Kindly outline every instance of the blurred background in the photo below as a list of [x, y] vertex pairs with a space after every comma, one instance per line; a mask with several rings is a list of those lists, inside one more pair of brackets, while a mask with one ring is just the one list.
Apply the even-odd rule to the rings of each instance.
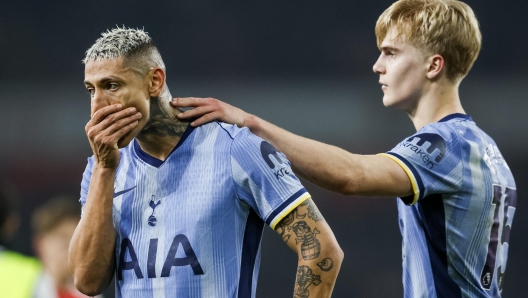
[[[379, 54], [375, 41], [374, 28], [378, 16], [391, 4], [392, 0], [342, 1], [224, 1], [204, 0], [182, 1], [64, 1], [4, 0], [0, 6], [0, 179], [15, 198], [22, 224], [17, 234], [6, 246], [25, 255], [34, 255], [31, 238], [30, 216], [35, 209], [57, 195], [78, 196], [82, 174], [91, 151], [83, 128], [89, 119], [90, 99], [83, 86], [84, 67], [81, 62], [85, 52], [104, 31], [117, 25], [144, 28], [156, 41], [168, 69], [168, 84], [174, 96], [216, 97], [262, 117], [293, 132], [363, 154], [384, 152], [415, 131], [405, 112], [384, 109], [377, 75], [372, 72], [372, 66]], [[527, 1], [468, 0], [480, 21], [483, 38], [482, 51], [472, 70], [461, 86], [461, 98], [466, 111], [497, 143], [514, 174], [518, 189], [518, 208], [515, 215], [503, 297], [525, 297], [528, 292], [528, 257], [528, 207], [524, 201], [525, 186], [528, 181], [528, 103], [526, 96], [528, 60], [528, 24], [522, 21], [528, 8]], [[317, 204], [332, 227], [345, 253], [345, 258], [333, 297], [402, 297], [401, 268], [401, 237], [398, 229], [396, 199], [374, 199], [343, 197], [306, 183]], [[258, 297], [291, 297], [295, 277], [296, 257], [268, 227], [264, 235]], [[113, 297], [112, 287], [104, 297]]]

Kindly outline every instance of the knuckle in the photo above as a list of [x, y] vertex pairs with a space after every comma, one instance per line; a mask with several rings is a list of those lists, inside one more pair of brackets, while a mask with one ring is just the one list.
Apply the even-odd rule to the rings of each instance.
[[120, 127], [124, 125], [125, 120], [121, 120], [123, 119], [115, 121], [115, 125], [118, 127]]
[[115, 122], [116, 118], [117, 117], [113, 114], [108, 116], [107, 117], [108, 122]]
[[86, 128], [87, 136], [90, 138], [94, 138], [95, 134], [95, 132], [93, 128], [94, 127], [88, 127]]
[[106, 137], [104, 139], [103, 137], [102, 143], [107, 146], [113, 145], [112, 144], [112, 143], [110, 139], [111, 138]]

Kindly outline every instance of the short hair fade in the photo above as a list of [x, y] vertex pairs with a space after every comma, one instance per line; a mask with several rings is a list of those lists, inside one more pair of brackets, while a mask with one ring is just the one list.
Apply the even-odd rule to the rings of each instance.
[[480, 51], [482, 38], [477, 19], [472, 9], [463, 2], [455, 0], [398, 0], [383, 12], [377, 21], [375, 29], [378, 47], [385, 38], [390, 28], [394, 26], [398, 32], [394, 38], [403, 37], [408, 42], [426, 55], [440, 54], [446, 61], [448, 80], [457, 81], [466, 76], [476, 59]]
[[143, 29], [122, 28], [118, 27], [102, 33], [100, 38], [87, 50], [83, 63], [85, 64], [90, 61], [95, 61], [105, 59], [114, 59], [122, 57], [125, 59], [125, 62], [136, 62], [139, 60], [147, 63], [139, 63], [140, 70], [144, 71], [150, 67], [157, 66], [165, 69], [165, 66], [158, 50], [151, 37]]

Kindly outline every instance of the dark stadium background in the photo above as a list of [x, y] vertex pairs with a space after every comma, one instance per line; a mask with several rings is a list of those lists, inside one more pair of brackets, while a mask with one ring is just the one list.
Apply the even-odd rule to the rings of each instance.
[[[371, 69], [378, 55], [374, 34], [374, 26], [378, 16], [393, 1], [283, 1], [221, 1], [205, 0], [183, 1], [49, 1], [22, 0], [1, 2], [0, 7], [0, 176], [15, 194], [25, 224], [10, 247], [25, 254], [32, 254], [28, 221], [33, 209], [54, 195], [63, 194], [78, 195], [82, 173], [91, 152], [83, 128], [89, 117], [89, 97], [82, 84], [84, 67], [81, 63], [84, 52], [104, 30], [120, 25], [145, 28], [157, 42], [168, 68], [168, 83], [174, 96], [216, 97], [234, 104], [296, 133], [342, 147], [357, 153], [376, 153], [388, 150], [403, 138], [413, 133], [413, 127], [405, 113], [383, 108], [378, 78]], [[482, 128], [494, 138], [515, 175], [518, 188], [518, 209], [514, 219], [504, 297], [525, 297], [528, 292], [528, 207], [525, 202], [528, 177], [528, 102], [525, 94], [528, 83], [528, 27], [526, 21], [527, 1], [468, 0], [479, 18], [484, 38], [482, 52], [473, 69], [461, 85], [461, 97], [466, 110]], [[308, 183], [308, 188], [336, 235], [345, 253], [345, 258], [333, 297], [401, 297], [401, 248], [395, 199], [348, 198], [325, 191]], [[297, 257], [267, 228], [264, 238], [258, 297], [292, 297]], [[106, 297], [114, 297], [111, 289]]]

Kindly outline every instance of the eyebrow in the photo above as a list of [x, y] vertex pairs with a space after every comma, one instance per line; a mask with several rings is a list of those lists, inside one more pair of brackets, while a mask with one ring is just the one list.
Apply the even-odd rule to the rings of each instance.
[[[99, 84], [103, 84], [109, 81], [123, 81], [119, 78], [114, 76], [107, 76], [109, 77], [104, 77], [97, 82]], [[89, 81], [85, 80], [84, 83], [86, 85], [91, 85], [93, 84]]]
[[383, 46], [379, 48], [381, 49], [379, 50], [384, 51], [399, 51], [398, 49], [390, 46]]

